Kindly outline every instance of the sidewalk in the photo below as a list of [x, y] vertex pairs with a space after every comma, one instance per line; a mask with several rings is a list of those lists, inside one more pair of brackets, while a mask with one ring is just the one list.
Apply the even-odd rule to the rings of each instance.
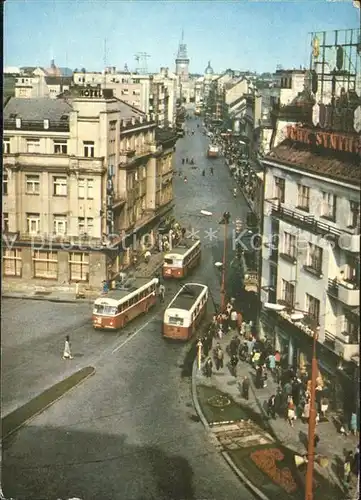
[[[282, 416], [274, 420], [268, 418], [265, 409], [269, 397], [276, 392], [277, 385], [270, 376], [264, 389], [255, 389], [254, 380], [255, 372], [249, 364], [239, 361], [236, 378], [231, 374], [228, 366], [229, 356], [226, 351], [233, 334], [229, 332], [220, 342], [224, 352], [224, 368], [217, 372], [213, 366], [212, 378], [207, 378], [195, 367], [193, 374], [193, 394], [197, 411], [201, 412], [200, 417], [204, 424], [210, 428], [221, 450], [234, 457], [232, 468], [236, 462], [236, 472], [244, 482], [250, 481], [259, 488], [261, 494], [256, 495], [264, 499], [299, 497], [295, 489], [289, 488], [275, 479], [278, 474], [283, 474], [285, 470], [269, 471], [266, 476], [268, 480], [271, 475], [274, 479], [272, 487], [261, 478], [259, 469], [270, 457], [261, 457], [256, 470], [254, 463], [250, 464], [250, 457], [258, 455], [261, 449], [277, 444], [278, 448], [266, 451], [273, 456], [273, 462], [286, 463], [291, 484], [299, 484], [299, 477], [292, 480], [291, 475], [304, 476], [306, 466], [295, 467], [294, 454], [304, 456], [307, 452], [307, 440], [308, 426], [297, 419], [293, 429]], [[340, 480], [342, 476], [345, 451], [354, 451], [359, 439], [353, 436], [344, 437], [338, 433], [329, 415], [329, 421], [318, 424], [316, 428], [320, 441], [316, 451], [317, 455], [327, 458], [328, 464], [322, 466], [315, 464], [315, 478], [320, 487], [315, 490], [315, 500], [330, 498], [344, 500], [348, 498]], [[224, 407], [220, 415], [209, 405], [211, 392], [220, 401], [228, 396], [231, 402]], [[249, 401], [242, 399], [240, 389], [243, 376], [248, 376], [251, 382], [249, 397]], [[241, 428], [247, 420], [259, 426], [257, 432], [253, 429], [251, 435]], [[250, 447], [245, 449], [245, 438], [248, 443]], [[303, 490], [304, 477], [300, 486]], [[231, 458], [226, 456], [227, 462]]]
[[[30, 286], [19, 281], [14, 282], [9, 282], [3, 281], [2, 286], [2, 298], [13, 298], [33, 300], [44, 300], [52, 302], [71, 303], [92, 303], [102, 292], [100, 289], [96, 290], [87, 289], [80, 284], [79, 291], [84, 291], [84, 297], [80, 298], [76, 298], [76, 285], [64, 286]], [[162, 266], [164, 253], [157, 252], [152, 254], [149, 263], [141, 262], [134, 268], [126, 271], [138, 277], [152, 277], [159, 269]]]

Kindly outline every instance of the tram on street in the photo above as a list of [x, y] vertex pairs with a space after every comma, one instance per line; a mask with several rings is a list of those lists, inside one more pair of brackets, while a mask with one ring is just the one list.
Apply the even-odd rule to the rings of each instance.
[[192, 269], [199, 264], [201, 256], [201, 243], [198, 239], [195, 241], [189, 241], [185, 240], [169, 252], [164, 255], [163, 268], [163, 278], [171, 278], [180, 279], [186, 277]]
[[206, 314], [207, 304], [209, 294], [208, 287], [202, 284], [194, 283], [186, 283], [182, 287], [172, 300], [165, 311], [163, 322], [163, 337], [173, 339], [186, 341], [192, 337], [205, 314]]
[[157, 278], [150, 279], [144, 278], [135, 278], [124, 283], [121, 288], [109, 291], [106, 295], [100, 297], [95, 300], [93, 308], [92, 320], [94, 329], [118, 329], [122, 328], [129, 322], [141, 314], [148, 312], [149, 309], [157, 303], [156, 292], [158, 282]]

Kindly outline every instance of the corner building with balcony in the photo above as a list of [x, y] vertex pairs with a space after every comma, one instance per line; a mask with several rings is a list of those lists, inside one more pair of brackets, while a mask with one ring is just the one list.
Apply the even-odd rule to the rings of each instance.
[[144, 250], [144, 235], [153, 240], [156, 223], [172, 206], [172, 181], [174, 145], [176, 138], [172, 135], [156, 137], [157, 128], [153, 117], [142, 112], [115, 98], [111, 90], [85, 90], [84, 95], [73, 99], [10, 99], [4, 110], [3, 181], [2, 247], [4, 287], [24, 288], [42, 285], [66, 287], [77, 281], [91, 288], [98, 288], [104, 279], [112, 279], [128, 265], [134, 252]]
[[[265, 176], [265, 192], [263, 222], [263, 246], [261, 300], [263, 307], [260, 326], [264, 335], [283, 356], [284, 364], [310, 373], [312, 350], [313, 320], [319, 325], [317, 355], [320, 374], [329, 392], [331, 406], [348, 414], [352, 411], [351, 405], [358, 404], [360, 323], [359, 311], [360, 299], [360, 149], [361, 143], [359, 133], [327, 133], [322, 128], [290, 125], [285, 130], [286, 138], [264, 158]], [[304, 311], [304, 319], [292, 322], [291, 311]], [[283, 311], [270, 310], [270, 303], [286, 306]]]

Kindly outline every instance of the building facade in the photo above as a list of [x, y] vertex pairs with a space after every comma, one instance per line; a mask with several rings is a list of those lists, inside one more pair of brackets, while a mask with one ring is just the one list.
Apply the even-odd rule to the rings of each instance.
[[[361, 141], [358, 133], [328, 134], [319, 127], [310, 128], [288, 125], [286, 139], [269, 153], [263, 160], [265, 171], [265, 189], [263, 231], [264, 238], [262, 268], [261, 299], [264, 309], [262, 313], [260, 326], [263, 333], [284, 356], [285, 364], [303, 370], [310, 370], [312, 339], [315, 324], [318, 324], [318, 363], [321, 376], [329, 390], [334, 409], [342, 407], [348, 412], [352, 411], [347, 400], [356, 401], [356, 381], [358, 385], [359, 344], [360, 234], [360, 178], [359, 174]], [[291, 311], [300, 311], [304, 319], [292, 321]], [[317, 145], [311, 141], [317, 134], [318, 140]], [[285, 306], [278, 310], [273, 304]]]
[[102, 280], [114, 277], [129, 263], [133, 252], [143, 251], [142, 237], [153, 238], [153, 229], [162, 213], [170, 208], [172, 192], [170, 179], [173, 167], [174, 136], [156, 140], [156, 124], [153, 116], [145, 114], [116, 99], [111, 91], [84, 90], [83, 95], [73, 99], [10, 99], [4, 110], [3, 243], [3, 267], [4, 283], [17, 283], [33, 286], [49, 282], [56, 286], [79, 282], [92, 288], [99, 287]]

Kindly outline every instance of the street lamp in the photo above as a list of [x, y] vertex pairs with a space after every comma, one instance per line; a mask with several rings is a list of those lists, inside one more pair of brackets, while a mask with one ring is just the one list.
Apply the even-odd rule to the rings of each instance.
[[[313, 342], [312, 354], [311, 375], [310, 402], [310, 409], [308, 425], [308, 439], [307, 462], [307, 467], [305, 489], [305, 500], [313, 500], [313, 479], [314, 471], [315, 451], [314, 440], [315, 436], [316, 420], [317, 413], [315, 404], [316, 388], [316, 383], [318, 372], [316, 349], [319, 327], [314, 318], [312, 318]], [[292, 310], [290, 316], [291, 321], [298, 321], [309, 315], [309, 312], [291, 308]], [[265, 303], [264, 305], [265, 309], [273, 310], [279, 312], [287, 309], [287, 307], [279, 304]]]

